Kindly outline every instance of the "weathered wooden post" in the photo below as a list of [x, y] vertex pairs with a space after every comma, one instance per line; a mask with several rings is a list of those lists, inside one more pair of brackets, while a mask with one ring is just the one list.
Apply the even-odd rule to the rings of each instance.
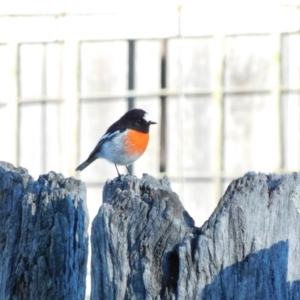
[[[288, 175], [271, 175], [247, 173], [244, 177], [232, 182], [209, 220], [200, 228], [196, 228], [193, 221], [180, 202], [176, 194], [172, 192], [166, 177], [160, 182], [145, 174], [141, 180], [133, 176], [123, 176], [107, 183], [103, 192], [103, 203], [92, 225], [92, 300], [101, 299], [119, 300], [124, 299], [212, 299], [300, 299], [300, 173]], [[199, 195], [195, 195], [195, 201], [207, 201]]]
[[85, 197], [86, 191], [83, 183], [73, 178], [65, 178], [61, 175], [53, 172], [42, 176], [35, 182], [24, 168], [14, 168], [11, 164], [0, 162], [0, 300], [17, 299], [39, 300], [50, 299], [77, 300], [84, 299], [88, 249], [88, 216]]

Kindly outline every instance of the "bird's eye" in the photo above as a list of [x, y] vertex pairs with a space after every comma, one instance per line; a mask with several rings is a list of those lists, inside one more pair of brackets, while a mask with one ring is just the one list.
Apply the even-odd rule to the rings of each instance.
[[142, 121], [142, 119], [137, 119], [137, 122], [141, 123]]

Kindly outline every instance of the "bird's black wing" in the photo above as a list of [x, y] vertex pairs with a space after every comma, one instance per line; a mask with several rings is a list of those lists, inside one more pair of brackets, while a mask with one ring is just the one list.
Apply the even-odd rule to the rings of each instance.
[[107, 141], [113, 138], [117, 135], [126, 130], [126, 128], [115, 123], [113, 125], [109, 127], [109, 128], [106, 132], [100, 139], [93, 151], [90, 154], [86, 161], [85, 161], [80, 165], [78, 166], [76, 170], [78, 171], [82, 171], [84, 169], [94, 161], [98, 158], [100, 157], [101, 149], [102, 145]]

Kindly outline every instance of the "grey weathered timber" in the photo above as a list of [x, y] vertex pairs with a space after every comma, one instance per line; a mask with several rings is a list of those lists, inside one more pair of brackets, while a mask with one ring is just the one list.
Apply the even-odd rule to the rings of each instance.
[[[92, 300], [101, 299], [158, 299], [237, 299], [300, 299], [300, 174], [283, 175], [247, 173], [244, 177], [236, 180], [231, 183], [208, 221], [200, 228], [194, 227], [194, 222], [182, 205], [178, 197], [171, 189], [167, 177], [160, 182], [147, 175], [140, 179], [133, 176], [125, 176], [106, 183], [103, 193], [103, 203], [92, 225]], [[198, 194], [193, 201], [207, 201]]]
[[0, 162], [0, 300], [12, 299], [33, 300], [56, 299], [71, 300], [84, 299], [85, 293], [85, 282], [87, 266], [88, 242], [87, 228], [88, 224], [88, 216], [85, 197], [86, 193], [85, 184], [73, 178], [65, 178], [60, 174], [52, 172], [41, 176], [35, 182], [25, 168], [14, 168], [11, 164]]

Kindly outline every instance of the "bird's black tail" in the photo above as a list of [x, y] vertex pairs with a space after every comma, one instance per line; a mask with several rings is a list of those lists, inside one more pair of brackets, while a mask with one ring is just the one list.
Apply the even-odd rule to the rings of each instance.
[[76, 168], [76, 171], [81, 171], [83, 170], [94, 161], [98, 158], [96, 157], [91, 157], [93, 158], [89, 158], [81, 164]]

